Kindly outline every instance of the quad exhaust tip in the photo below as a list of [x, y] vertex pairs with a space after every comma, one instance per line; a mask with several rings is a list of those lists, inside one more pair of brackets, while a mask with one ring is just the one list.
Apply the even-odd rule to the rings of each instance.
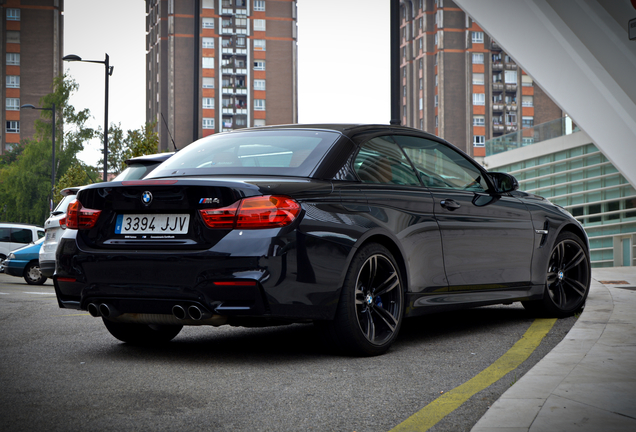
[[187, 313], [185, 309], [181, 306], [180, 305], [177, 305], [173, 306], [172, 311], [173, 315], [179, 320], [182, 320], [187, 318]]
[[100, 317], [101, 315], [99, 311], [99, 306], [93, 303], [90, 303], [87, 308], [88, 311], [91, 316], [96, 317]]

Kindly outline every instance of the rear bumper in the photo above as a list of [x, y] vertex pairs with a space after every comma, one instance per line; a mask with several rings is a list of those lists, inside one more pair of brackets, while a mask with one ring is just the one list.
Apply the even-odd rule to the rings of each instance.
[[50, 278], [52, 277], [55, 271], [55, 261], [46, 261], [40, 260], [39, 263], [41, 272], [45, 277]]
[[57, 254], [57, 266], [54, 283], [60, 307], [87, 310], [89, 304], [108, 304], [123, 314], [171, 314], [175, 306], [187, 307], [195, 306], [212, 314], [233, 317], [286, 319], [291, 321], [322, 320], [333, 319], [338, 302], [348, 253], [352, 250], [340, 244], [313, 238], [293, 232], [281, 237], [269, 235], [264, 230], [257, 232], [230, 233], [212, 249], [201, 251], [134, 251], [96, 250], [88, 248], [74, 234], [68, 233], [61, 239]]

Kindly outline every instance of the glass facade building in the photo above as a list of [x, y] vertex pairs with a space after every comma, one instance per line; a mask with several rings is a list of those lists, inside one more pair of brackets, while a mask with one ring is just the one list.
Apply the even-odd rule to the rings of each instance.
[[634, 261], [636, 238], [636, 190], [583, 132], [576, 132], [571, 135], [553, 138], [485, 158], [485, 163], [489, 170], [506, 172], [516, 176], [522, 190], [542, 196], [565, 208], [583, 224], [590, 241], [592, 267], [633, 266]]

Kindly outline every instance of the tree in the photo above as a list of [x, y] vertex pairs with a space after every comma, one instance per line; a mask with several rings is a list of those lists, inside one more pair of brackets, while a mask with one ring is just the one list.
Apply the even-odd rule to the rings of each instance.
[[[52, 135], [51, 110], [41, 110], [40, 115], [41, 119], [35, 120], [35, 133], [33, 139], [23, 139], [19, 146], [4, 156], [0, 162], [0, 201], [6, 208], [5, 216], [8, 221], [42, 224], [48, 216], [51, 194]], [[73, 163], [77, 163], [76, 154], [83, 149], [84, 143], [93, 137], [96, 131], [85, 126], [90, 116], [88, 108], [77, 112], [68, 102], [70, 95], [78, 89], [78, 84], [65, 74], [54, 79], [53, 92], [41, 98], [39, 105], [43, 108], [51, 108], [54, 102], [56, 107], [56, 155], [55, 162], [57, 179], [63, 176]]]
[[60, 193], [64, 188], [81, 186], [93, 183], [98, 180], [98, 173], [96, 169], [87, 165], [80, 161], [75, 161], [59, 179], [56, 183], [56, 186], [54, 192], [54, 201], [57, 202], [61, 197]]
[[[109, 172], [118, 174], [126, 168], [125, 160], [135, 157], [150, 154], [158, 153], [159, 140], [158, 133], [154, 131], [157, 122], [147, 123], [138, 129], [132, 130], [128, 130], [124, 138], [121, 124], [117, 124], [111, 123], [109, 130], [109, 146], [108, 162]], [[98, 134], [103, 141], [103, 133], [100, 128]], [[103, 158], [98, 162], [98, 166], [103, 166]]]

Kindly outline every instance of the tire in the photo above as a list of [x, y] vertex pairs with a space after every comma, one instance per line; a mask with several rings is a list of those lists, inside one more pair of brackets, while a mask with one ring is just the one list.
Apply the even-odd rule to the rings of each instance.
[[383, 246], [371, 243], [362, 247], [355, 255], [346, 274], [339, 303], [334, 321], [322, 324], [329, 340], [336, 348], [346, 353], [359, 356], [371, 356], [383, 354], [388, 350], [398, 335], [404, 315], [404, 290], [398, 265], [389, 251]]
[[24, 270], [24, 278], [28, 285], [42, 285], [47, 279], [41, 272], [38, 261], [34, 261], [27, 264]]
[[591, 280], [591, 269], [589, 253], [580, 238], [570, 232], [564, 232], [557, 237], [549, 258], [544, 295], [542, 300], [526, 302], [522, 302], [523, 306], [531, 312], [546, 316], [561, 318], [571, 315], [583, 309], [588, 294]]
[[170, 341], [179, 334], [183, 327], [179, 325], [155, 325], [128, 323], [121, 323], [102, 318], [105, 326], [112, 336], [123, 342], [135, 345], [154, 345], [166, 343]]

